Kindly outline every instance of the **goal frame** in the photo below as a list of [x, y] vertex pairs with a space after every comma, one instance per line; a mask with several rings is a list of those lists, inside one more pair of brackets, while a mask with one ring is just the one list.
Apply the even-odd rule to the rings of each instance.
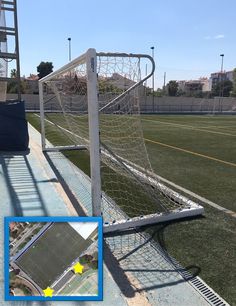
[[[44, 105], [43, 94], [43, 83], [50, 79], [70, 70], [76, 67], [81, 63], [86, 64], [87, 80], [88, 115], [89, 127], [89, 140], [91, 187], [92, 213], [93, 216], [102, 216], [102, 212], [101, 208], [102, 204], [101, 173], [101, 156], [102, 152], [100, 147], [99, 124], [99, 113], [126, 94], [143, 83], [154, 74], [155, 66], [154, 60], [151, 56], [142, 54], [112, 53], [105, 53], [103, 52], [97, 53], [95, 49], [88, 49], [87, 52], [67, 64], [56, 71], [39, 80], [40, 112], [42, 150], [45, 152], [48, 151], [59, 151], [63, 149], [63, 147], [46, 148], [45, 127]], [[151, 61], [152, 67], [151, 72], [126, 90], [117, 97], [100, 109], [98, 105], [98, 86], [97, 63], [97, 56], [116, 57], [128, 57], [145, 58]], [[164, 186], [169, 196], [176, 201], [180, 201], [182, 204], [187, 203], [189, 208], [177, 209], [170, 212], [159, 213], [119, 220], [114, 220], [110, 222], [104, 222], [104, 233], [125, 230], [132, 228], [136, 228], [141, 226], [188, 217], [195, 216], [203, 213], [203, 207], [199, 205]], [[68, 150], [81, 150], [87, 148], [84, 146], [66, 146], [64, 149]], [[129, 169], [135, 172], [136, 175], [143, 175], [142, 169], [138, 169], [129, 164], [128, 165]], [[161, 184], [151, 176], [148, 180], [151, 179], [153, 184], [161, 186]]]

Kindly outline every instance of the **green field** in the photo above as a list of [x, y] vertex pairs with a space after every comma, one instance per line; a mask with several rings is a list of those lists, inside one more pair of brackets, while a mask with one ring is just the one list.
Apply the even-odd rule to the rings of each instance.
[[81, 252], [85, 250], [91, 243], [90, 239], [85, 240], [67, 223], [54, 223], [39, 239], [30, 246], [28, 250], [21, 255], [16, 261], [16, 263], [33, 281], [39, 285], [41, 289], [45, 289], [53, 283], [59, 275], [63, 273], [72, 263], [75, 260], [80, 256]]
[[[151, 162], [156, 174], [225, 208], [236, 212], [236, 116], [228, 116], [150, 115], [141, 116], [144, 133], [144, 137]], [[231, 304], [236, 304], [236, 293], [234, 289], [236, 265], [236, 250], [235, 246], [236, 238], [236, 218], [212, 207], [207, 204], [200, 202], [206, 210], [203, 217], [187, 220], [172, 222], [156, 226], [149, 229], [154, 235], [156, 240], [185, 267], [192, 266], [199, 266], [200, 275], [211, 287]], [[68, 152], [63, 153], [89, 175], [89, 159], [86, 152]], [[32, 114], [27, 118], [35, 127], [39, 129], [39, 118]]]
[[220, 205], [226, 208], [236, 211], [236, 116], [176, 116], [170, 115], [168, 116], [143, 116], [142, 119], [144, 131], [144, 135], [151, 162], [155, 172], [159, 175]]
[[[179, 116], [169, 115], [167, 116], [143, 116], [142, 120], [147, 147], [150, 159], [155, 172], [162, 177], [226, 208], [236, 212], [236, 116]], [[235, 273], [236, 269], [236, 218], [219, 211], [200, 201], [205, 209], [204, 217], [196, 219], [172, 222], [154, 227], [151, 230], [157, 240], [166, 250], [186, 267], [193, 265], [200, 268], [200, 276], [217, 292], [231, 304], [236, 304], [236, 294], [234, 285], [236, 281]]]

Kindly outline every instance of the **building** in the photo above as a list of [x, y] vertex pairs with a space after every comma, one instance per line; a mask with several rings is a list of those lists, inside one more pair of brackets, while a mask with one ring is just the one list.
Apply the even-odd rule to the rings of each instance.
[[[103, 81], [102, 80], [109, 85], [112, 85], [115, 89], [119, 89], [122, 91], [128, 90], [131, 87], [135, 85], [138, 81], [137, 79], [131, 80], [128, 75], [126, 76], [124, 76], [118, 73], [114, 73], [109, 77], [103, 78], [105, 79], [100, 78], [100, 81]], [[147, 89], [144, 85], [140, 85], [138, 88], [139, 92], [139, 95], [143, 95], [146, 93]]]
[[107, 78], [107, 81], [110, 81], [108, 82], [113, 84], [112, 85], [120, 89], [125, 90], [126, 90], [135, 84], [136, 82], [132, 80], [117, 73], [113, 73], [113, 75], [112, 76]]
[[186, 94], [184, 95], [190, 96], [204, 92], [209, 92], [210, 90], [210, 83], [208, 78], [204, 77], [203, 77], [196, 80], [187, 80], [177, 81], [178, 85], [178, 89], [184, 93]]
[[210, 88], [212, 91], [212, 88], [216, 86], [220, 81], [224, 81], [228, 80], [232, 82], [233, 80], [233, 70], [229, 71], [227, 71], [211, 73], [210, 80]]
[[25, 87], [25, 93], [30, 94], [38, 94], [39, 91], [38, 86], [38, 75], [30, 74], [30, 76], [22, 79], [24, 81]]

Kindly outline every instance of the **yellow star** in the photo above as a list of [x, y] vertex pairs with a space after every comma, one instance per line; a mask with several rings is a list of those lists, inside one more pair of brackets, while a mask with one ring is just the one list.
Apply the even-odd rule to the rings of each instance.
[[83, 272], [84, 267], [85, 266], [81, 265], [78, 261], [73, 267], [75, 273], [79, 273], [82, 274]]
[[47, 288], [43, 290], [45, 298], [46, 297], [52, 297], [54, 290], [49, 287], [47, 287]]

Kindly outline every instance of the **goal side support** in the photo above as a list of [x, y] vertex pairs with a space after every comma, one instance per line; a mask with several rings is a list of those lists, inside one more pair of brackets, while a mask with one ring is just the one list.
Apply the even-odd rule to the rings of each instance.
[[[45, 130], [45, 120], [49, 124], [54, 124], [45, 118], [44, 109], [44, 104], [43, 87], [45, 82], [60, 75], [60, 74], [65, 73], [76, 67], [80, 64], [86, 64], [87, 82], [88, 119], [89, 123], [89, 141], [91, 180], [92, 216], [101, 216], [101, 186], [100, 163], [99, 119], [98, 101], [97, 92], [97, 55], [95, 49], [89, 49], [87, 52], [54, 72], [43, 78], [39, 81], [40, 109], [41, 135], [42, 150], [49, 152], [67, 150], [83, 150], [88, 147], [82, 145], [62, 146], [55, 146], [48, 149], [46, 145]], [[68, 133], [73, 134], [73, 132], [59, 126], [60, 129]]]
[[102, 198], [101, 191], [101, 184], [100, 161], [100, 146], [99, 123], [98, 95], [97, 90], [97, 64], [96, 49], [89, 49], [86, 54], [87, 78], [87, 85], [88, 107], [89, 131], [89, 141], [91, 181], [92, 181], [91, 187], [92, 209], [93, 216], [101, 216], [101, 202]]
[[40, 108], [40, 117], [41, 133], [41, 139], [42, 151], [45, 151], [46, 147], [45, 132], [45, 120], [44, 109], [43, 92], [43, 83], [39, 81], [39, 92]]

